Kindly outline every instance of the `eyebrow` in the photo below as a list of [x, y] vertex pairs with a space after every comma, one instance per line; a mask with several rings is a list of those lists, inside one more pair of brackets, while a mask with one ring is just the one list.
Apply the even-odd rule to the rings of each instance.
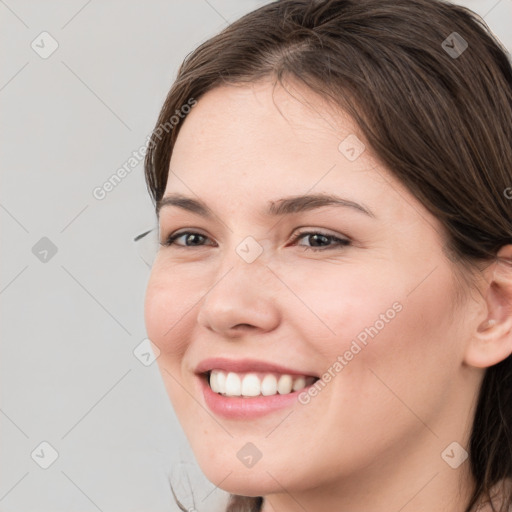
[[[280, 216], [299, 212], [308, 211], [327, 206], [335, 206], [349, 208], [371, 217], [376, 218], [376, 216], [368, 207], [353, 201], [331, 194], [321, 194], [311, 194], [287, 197], [274, 201], [269, 201], [267, 209], [265, 213], [269, 216]], [[210, 219], [215, 216], [211, 209], [202, 201], [179, 194], [174, 193], [164, 197], [156, 203], [156, 212], [158, 217], [162, 208], [168, 206], [174, 206], [192, 212]]]

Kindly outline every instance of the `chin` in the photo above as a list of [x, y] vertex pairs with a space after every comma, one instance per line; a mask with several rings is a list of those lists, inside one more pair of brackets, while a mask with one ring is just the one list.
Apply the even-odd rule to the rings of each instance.
[[255, 497], [262, 496], [278, 492], [282, 492], [282, 486], [277, 483], [281, 481], [277, 474], [275, 479], [263, 470], [256, 473], [254, 469], [235, 471], [228, 476], [227, 473], [221, 477], [218, 468], [213, 468], [211, 473], [203, 471], [208, 480], [221, 489], [229, 493], [250, 497]]
[[[278, 492], [282, 492], [283, 486], [287, 489], [301, 488], [307, 485], [307, 477], [301, 482], [302, 475], [290, 471], [290, 464], [283, 460], [274, 461], [270, 464], [261, 459], [252, 467], [246, 467], [237, 459], [236, 452], [229, 445], [222, 448], [213, 446], [208, 452], [219, 452], [211, 456], [206, 450], [202, 452], [194, 451], [196, 459], [201, 470], [208, 480], [226, 492], [251, 497], [261, 496]], [[230, 455], [233, 450], [233, 456]]]

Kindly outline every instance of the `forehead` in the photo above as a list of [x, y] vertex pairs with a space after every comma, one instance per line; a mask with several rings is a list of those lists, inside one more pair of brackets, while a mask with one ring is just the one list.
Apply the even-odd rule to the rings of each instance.
[[[386, 216], [400, 222], [419, 215], [427, 218], [430, 214], [389, 171], [379, 162], [354, 121], [340, 110], [335, 111], [332, 106], [307, 88], [294, 86], [286, 89], [269, 81], [255, 84], [217, 87], [202, 96], [186, 117], [176, 141], [171, 159], [165, 195], [176, 192], [202, 199], [216, 210], [225, 207], [262, 209], [261, 204], [271, 199], [310, 192], [334, 193], [367, 205], [378, 215], [379, 210], [385, 210]], [[349, 159], [341, 149], [347, 140], [361, 145], [362, 152], [356, 159]]]
[[[361, 147], [363, 138], [353, 121], [341, 112], [333, 112], [322, 98], [306, 88], [293, 87], [290, 91], [268, 81], [255, 84], [219, 87], [207, 92], [185, 118], [173, 150], [170, 167], [179, 177], [184, 171], [190, 179], [200, 178], [212, 181], [216, 178], [223, 182], [235, 180], [267, 180], [269, 172], [274, 180], [281, 179], [291, 185], [301, 182], [303, 186], [320, 177], [335, 165], [338, 175], [342, 170], [347, 174], [356, 171], [367, 170], [376, 165], [368, 144], [359, 158], [350, 162], [340, 153], [339, 144], [348, 137], [359, 142]], [[177, 178], [170, 173], [168, 187], [182, 187]]]
[[267, 81], [238, 85], [224, 85], [211, 90], [201, 97], [197, 104], [188, 115], [181, 128], [175, 148], [176, 153], [180, 151], [180, 143], [185, 139], [188, 144], [193, 137], [194, 147], [218, 152], [227, 149], [235, 153], [263, 146], [268, 152], [277, 147], [282, 151], [288, 148], [300, 150], [303, 143], [318, 143], [318, 139], [324, 139], [326, 146], [358, 130], [352, 120], [339, 109], [334, 113], [332, 107], [322, 97], [305, 87], [291, 84], [283, 85]]

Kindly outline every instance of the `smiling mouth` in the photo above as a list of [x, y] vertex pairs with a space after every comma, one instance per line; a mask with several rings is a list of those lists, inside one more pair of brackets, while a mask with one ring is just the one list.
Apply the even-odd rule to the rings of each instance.
[[293, 393], [301, 390], [314, 384], [320, 378], [311, 376], [283, 374], [268, 372], [249, 372], [241, 373], [214, 369], [202, 374], [207, 383], [212, 391], [220, 395], [227, 397], [240, 397], [247, 398], [265, 396], [284, 395]]

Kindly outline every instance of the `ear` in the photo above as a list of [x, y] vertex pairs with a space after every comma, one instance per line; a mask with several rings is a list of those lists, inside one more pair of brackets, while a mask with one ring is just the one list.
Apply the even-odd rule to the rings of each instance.
[[496, 259], [484, 272], [485, 286], [481, 289], [483, 308], [482, 317], [477, 324], [472, 336], [466, 349], [464, 361], [468, 365], [481, 368], [490, 367], [502, 361], [512, 354], [512, 244], [501, 247]]

